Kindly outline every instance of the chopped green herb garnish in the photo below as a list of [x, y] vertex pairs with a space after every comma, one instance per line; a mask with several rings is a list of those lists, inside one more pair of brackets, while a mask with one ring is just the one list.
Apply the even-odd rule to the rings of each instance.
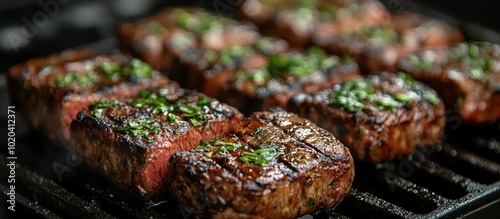
[[469, 74], [466, 75], [471, 78], [477, 80], [481, 80], [487, 82], [491, 80], [492, 63], [491, 62], [490, 55], [483, 51], [482, 50], [483, 43], [477, 42], [468, 42], [465, 46], [466, 49], [464, 50], [459, 46], [450, 48], [448, 55], [448, 64], [456, 65], [460, 65], [464, 70], [469, 68]]
[[180, 9], [176, 11], [177, 13], [177, 21], [180, 26], [186, 29], [190, 30], [196, 28], [198, 25], [199, 27], [199, 20], [192, 14], [182, 9]]
[[93, 103], [88, 107], [92, 109], [90, 113], [93, 116], [97, 117], [101, 117], [104, 110], [104, 109], [109, 108], [117, 108], [119, 105], [119, 101], [117, 100], [113, 100], [115, 101], [98, 101]]
[[379, 98], [375, 100], [375, 104], [378, 106], [380, 106], [393, 112], [395, 112], [397, 107], [399, 106], [399, 103], [392, 98], [393, 97], [388, 96], [384, 96], [384, 97]]
[[394, 99], [399, 102], [407, 103], [409, 104], [414, 102], [416, 100], [411, 96], [407, 94], [399, 93], [395, 95], [394, 94]]
[[229, 142], [217, 140], [205, 141], [200, 140], [200, 143], [198, 147], [197, 148], [205, 151], [209, 149], [211, 147], [218, 147], [215, 151], [214, 153], [216, 154], [220, 154], [228, 152], [232, 152], [235, 151], [236, 148], [239, 148], [243, 146], [238, 142]]
[[177, 10], [177, 22], [179, 26], [193, 33], [198, 37], [202, 37], [205, 33], [211, 32], [218, 29], [222, 29], [224, 25], [230, 23], [229, 19], [219, 17], [210, 13], [200, 11], [193, 13], [189, 12], [185, 10]]
[[416, 80], [408, 74], [404, 73], [399, 73], [399, 75], [407, 87], [414, 85], [416, 82]]
[[308, 202], [309, 207], [310, 206], [313, 206], [317, 204], [315, 203], [314, 199], [310, 198]]
[[271, 37], [262, 37], [256, 42], [255, 47], [259, 52], [265, 54], [269, 54], [269, 50], [268, 48], [272, 47], [272, 44], [278, 39]]
[[278, 150], [282, 145], [274, 143], [269, 143], [264, 145], [268, 147], [266, 148], [261, 147], [258, 149], [252, 152], [246, 152], [248, 151], [243, 152], [243, 155], [239, 158], [241, 162], [247, 163], [251, 163], [262, 166], [269, 166], [269, 161], [270, 161], [280, 155], [280, 153]]
[[167, 115], [170, 122], [176, 123], [181, 120], [181, 118], [173, 113], [168, 113]]
[[465, 98], [465, 94], [462, 94], [458, 96], [456, 100], [456, 104], [459, 106], [462, 106], [464, 102]]
[[198, 107], [209, 106], [211, 102], [211, 99], [207, 97], [201, 97], [197, 100], [196, 104]]
[[258, 128], [250, 134], [252, 135], [250, 136], [262, 134], [266, 133], [266, 130], [259, 127], [260, 128]]
[[107, 61], [103, 63], [101, 67], [105, 76], [111, 81], [114, 82], [118, 81], [121, 77], [121, 73], [122, 69], [118, 63], [109, 61]]
[[249, 80], [256, 84], [257, 85], [264, 85], [271, 77], [267, 69], [250, 69], [252, 70], [242, 71], [238, 71], [236, 75], [237, 79], [240, 80]]
[[229, 66], [233, 61], [247, 57], [250, 55], [250, 51], [247, 47], [240, 45], [235, 45], [227, 48], [219, 52], [219, 60], [221, 64], [225, 66]]
[[203, 60], [207, 62], [208, 63], [212, 63], [216, 61], [219, 56], [218, 57], [218, 52], [214, 50], [208, 49], [210, 50], [206, 50], [203, 55]]
[[[289, 12], [292, 17], [297, 20], [294, 21], [312, 25], [314, 21], [314, 12], [312, 7], [310, 3], [306, 3], [308, 4], [304, 4], [304, 7], [298, 7]], [[313, 1], [309, 1], [307, 2], [311, 2]]]
[[332, 4], [327, 4], [327, 5], [321, 8], [320, 11], [320, 19], [324, 21], [326, 20], [331, 21], [329, 20], [334, 20], [337, 12], [339, 8], [336, 6]]
[[306, 0], [298, 0], [297, 3], [297, 8], [306, 8], [311, 9], [315, 7], [314, 1]]
[[483, 60], [483, 69], [488, 72], [492, 71], [491, 59], [487, 57], [486, 56]]
[[72, 72], [69, 72], [63, 76], [56, 76], [55, 81], [56, 86], [68, 88], [74, 85], [77, 85], [86, 88], [92, 86], [97, 79], [98, 78], [95, 73], [94, 71], [90, 71], [80, 72], [70, 71]]
[[160, 22], [156, 21], [151, 21], [146, 24], [145, 31], [150, 34], [157, 35], [164, 33], [166, 29], [165, 28]]
[[332, 99], [332, 103], [336, 105], [344, 107], [347, 111], [352, 112], [354, 112], [362, 110], [365, 108], [365, 105], [358, 100], [350, 96], [342, 96], [338, 95], [340, 96], [336, 96]]
[[469, 42], [467, 47], [468, 48], [467, 57], [473, 59], [478, 58], [479, 56], [479, 52], [480, 54], [479, 48], [477, 44], [473, 42]]
[[483, 68], [479, 67], [474, 67], [470, 70], [470, 74], [471, 78], [476, 79], [480, 79], [484, 77], [484, 73]]
[[125, 126], [117, 130], [120, 132], [129, 132], [133, 134], [135, 136], [142, 136], [147, 137], [150, 142], [152, 142], [152, 139], [148, 138], [150, 137], [150, 133], [154, 134], [158, 134], [162, 131], [158, 123], [151, 119], [139, 119], [137, 120], [129, 120]]
[[338, 57], [334, 56], [327, 56], [324, 51], [316, 47], [312, 47], [305, 53], [286, 53], [278, 55], [274, 55], [269, 57], [268, 71], [274, 77], [281, 77], [285, 74], [298, 78], [309, 75], [315, 72], [328, 69], [339, 63]]
[[179, 101], [178, 105], [172, 105], [168, 103], [164, 97], [157, 95], [161, 93], [165, 93], [165, 90], [160, 90], [158, 94], [154, 93], [150, 93], [146, 91], [141, 91], [138, 98], [132, 101], [131, 104], [135, 107], [141, 107], [150, 106], [152, 109], [152, 113], [161, 113], [167, 116], [170, 122], [177, 122], [182, 119], [174, 113], [179, 113], [191, 123], [194, 127], [200, 126], [207, 120], [206, 113], [211, 100], [207, 97], [200, 97], [197, 101], [195, 106], [187, 106], [188, 102]]
[[201, 140], [200, 139], [199, 146], [196, 148], [204, 150], [208, 150], [210, 148], [210, 144], [208, 142]]
[[360, 137], [364, 136], [363, 135], [363, 128], [361, 127], [359, 128], [358, 128], [357, 132], [357, 136]]
[[209, 141], [208, 144], [215, 146], [230, 146], [234, 148], [238, 148], [241, 147], [241, 144], [237, 142], [236, 143], [234, 142], [228, 142], [216, 140], [211, 140], [213, 141]]
[[169, 107], [167, 107], [166, 103], [166, 99], [162, 97], [158, 97], [157, 95], [148, 93], [149, 92], [144, 91], [140, 91], [139, 96], [140, 97], [136, 99], [131, 102], [131, 104], [135, 107], [140, 107], [151, 106], [153, 110], [152, 112], [155, 113], [162, 113], [167, 114], [169, 111]]
[[438, 96], [434, 94], [429, 92], [425, 92], [423, 95], [424, 100], [425, 100], [432, 104], [436, 106], [440, 103], [440, 100]]
[[328, 56], [321, 48], [314, 47], [303, 53], [295, 52], [291, 52], [268, 56], [268, 64], [266, 68], [246, 70], [237, 72], [236, 76], [237, 80], [233, 84], [234, 87], [239, 87], [245, 81], [249, 80], [258, 86], [264, 86], [268, 80], [272, 78], [275, 78], [283, 80], [288, 80], [288, 78], [301, 78], [312, 74], [318, 72], [327, 70], [339, 64], [341, 60], [336, 56]]
[[178, 34], [174, 34], [170, 39], [170, 41], [174, 47], [174, 48], [182, 50], [185, 50], [192, 47], [194, 44], [195, 43], [193, 38], [191, 38], [185, 34], [176, 33]]
[[417, 57], [419, 56], [414, 55], [410, 55], [407, 59], [412, 68], [413, 68], [418, 71], [431, 71], [433, 66], [433, 63], [424, 59]]
[[366, 106], [360, 101], [366, 100], [372, 97], [374, 93], [374, 89], [372, 85], [368, 81], [359, 79], [361, 80], [353, 80], [345, 83], [345, 84], [335, 87], [331, 102], [333, 104], [342, 107], [350, 112], [354, 112], [363, 110]]
[[394, 41], [397, 37], [397, 33], [392, 28], [388, 27], [379, 27], [374, 26], [366, 28], [363, 29], [359, 32], [353, 33], [355, 34], [359, 34], [360, 37], [366, 39], [374, 40], [381, 43], [388, 44]]
[[160, 96], [164, 96], [163, 97], [168, 95], [170, 91], [169, 90], [168, 88], [159, 88], [161, 89], [157, 89], [159, 90], [157, 91]]
[[203, 124], [201, 122], [196, 119], [192, 118], [191, 117], [190, 121], [193, 126], [198, 127], [196, 126], [200, 126]]
[[115, 62], [109, 61], [104, 62], [101, 66], [102, 71], [109, 81], [115, 82], [123, 78], [130, 79], [143, 79], [150, 78], [153, 72], [153, 68], [148, 64], [138, 59], [132, 59], [129, 65], [122, 67], [119, 63]]
[[148, 78], [152, 75], [153, 69], [150, 65], [138, 59], [133, 59], [130, 64], [123, 69], [123, 75], [128, 77], [142, 79]]

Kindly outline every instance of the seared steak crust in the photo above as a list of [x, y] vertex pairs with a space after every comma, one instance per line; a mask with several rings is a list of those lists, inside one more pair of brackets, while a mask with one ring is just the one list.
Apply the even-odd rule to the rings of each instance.
[[78, 112], [94, 101], [102, 99], [112, 99], [132, 97], [136, 96], [139, 90], [152, 86], [160, 86], [170, 84], [169, 86], [177, 86], [176, 83], [163, 76], [159, 72], [153, 71], [151, 67], [141, 61], [120, 53], [95, 56], [90, 50], [69, 51], [59, 54], [41, 58], [35, 58], [17, 66], [12, 67], [7, 75], [8, 81], [9, 94], [13, 104], [19, 107], [33, 125], [47, 135], [50, 139], [60, 143], [69, 143], [69, 125]]
[[200, 146], [192, 150], [174, 153], [170, 161], [168, 183], [172, 195], [186, 211], [192, 213], [197, 217], [205, 216], [215, 218], [292, 218], [324, 208], [335, 207], [349, 191], [354, 175], [353, 161], [348, 149], [329, 132], [318, 127], [309, 121], [291, 113], [282, 111], [278, 112], [257, 112], [236, 125], [231, 132], [208, 142], [201, 142]]
[[[408, 54], [416, 51], [422, 48], [447, 45], [456, 43], [462, 41], [463, 37], [458, 30], [440, 21], [432, 20], [427, 21], [403, 23], [401, 24], [394, 22], [390, 24], [383, 24], [367, 26], [357, 30], [342, 32], [332, 35], [324, 32], [320, 29], [313, 40], [313, 43], [324, 48], [330, 52], [337, 55], [347, 55], [353, 57], [360, 66], [363, 73], [372, 74], [384, 71], [397, 71], [397, 62]], [[408, 17], [413, 16], [409, 13]], [[408, 18], [402, 17], [403, 20]]]
[[297, 113], [301, 116], [309, 119], [320, 126], [330, 131], [351, 150], [354, 158], [365, 162], [378, 163], [389, 161], [401, 155], [410, 155], [417, 145], [430, 146], [437, 144], [442, 136], [445, 123], [444, 106], [434, 91], [404, 74], [397, 74], [383, 73], [379, 75], [356, 79], [338, 84], [329, 89], [323, 90], [311, 95], [305, 94], [299, 94], [293, 97], [289, 103], [288, 110]]
[[294, 50], [279, 54], [267, 57], [266, 65], [260, 68], [244, 69], [236, 72], [232, 79], [224, 87], [224, 92], [219, 93], [218, 98], [242, 110], [244, 113], [249, 114], [256, 110], [262, 110], [274, 106], [285, 108], [288, 101], [293, 95], [299, 92], [311, 93], [324, 88], [330, 87], [341, 81], [347, 80], [360, 76], [359, 72], [358, 65], [352, 61], [335, 56], [325, 54], [324, 51], [318, 48], [312, 48], [307, 51], [301, 52]]
[[474, 43], [462, 43], [454, 46], [425, 50], [417, 54], [410, 55], [399, 62], [399, 67], [408, 72], [416, 79], [428, 84], [437, 91], [448, 108], [458, 109], [457, 113], [461, 117], [463, 122], [467, 124], [489, 124], [499, 121], [500, 115], [500, 46], [484, 42], [476, 42]]
[[262, 53], [251, 46], [238, 45], [234, 45], [218, 51], [217, 50], [200, 48], [189, 50], [180, 57], [182, 69], [185, 69], [185, 74], [178, 78], [182, 86], [192, 89], [197, 89], [210, 96], [215, 97], [220, 93], [222, 88], [233, 76], [234, 72], [240, 69], [259, 68], [266, 65], [266, 58]]
[[166, 191], [165, 177], [168, 166], [168, 161], [172, 153], [183, 150], [188, 150], [198, 145], [199, 141], [211, 139], [226, 132], [242, 119], [243, 115], [233, 108], [196, 92], [180, 89], [176, 87], [160, 87], [141, 92], [138, 99], [95, 102], [86, 109], [80, 112], [71, 125], [71, 143], [76, 152], [92, 167], [109, 177], [112, 182], [146, 199]]
[[176, 66], [180, 55], [192, 48], [205, 48], [219, 50], [231, 45], [249, 45], [255, 42], [260, 35], [252, 25], [240, 23], [229, 18], [222, 17], [202, 9], [192, 8], [170, 8], [162, 11], [152, 16], [133, 23], [122, 24], [118, 30], [118, 35], [121, 47], [149, 63], [157, 69], [161, 71], [167, 71]]
[[284, 39], [295, 47], [300, 47], [309, 43], [312, 36], [318, 28], [324, 29], [324, 26], [332, 27], [331, 26], [347, 28], [356, 28], [359, 26], [379, 22], [388, 22], [390, 19], [390, 13], [380, 2], [372, 0], [346, 0], [324, 1], [308, 1], [282, 0], [264, 1], [251, 0], [247, 1], [243, 1], [238, 9], [238, 14], [242, 19], [250, 21], [258, 26], [261, 31], [267, 35], [274, 35]]

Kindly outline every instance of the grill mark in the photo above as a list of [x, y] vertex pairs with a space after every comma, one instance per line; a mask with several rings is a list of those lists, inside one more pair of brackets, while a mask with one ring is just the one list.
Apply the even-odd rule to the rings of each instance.
[[[294, 179], [298, 177], [294, 177], [294, 175], [298, 175], [299, 172], [296, 168], [292, 166], [292, 164], [288, 162], [281, 158], [281, 156], [278, 156], [278, 161], [276, 167], [273, 167], [279, 169], [283, 174], [283, 175], [291, 177]], [[244, 142], [246, 146], [250, 146], [250, 147], [254, 148], [259, 145], [251, 145], [247, 143], [245, 142], [247, 142], [243, 135], [238, 133], [239, 132], [232, 132], [233, 135], [237, 137], [240, 142], [240, 143]], [[282, 168], [277, 168], [279, 161], [283, 161], [280, 163], [282, 163], [291, 170], [291, 173], [286, 172], [281, 169]], [[262, 125], [266, 125], [266, 124], [261, 122]], [[274, 131], [282, 131], [278, 129]], [[277, 129], [275, 127], [271, 127], [269, 128], [273, 128]], [[233, 156], [232, 152], [231, 154], [230, 152], [231, 156]], [[253, 130], [251, 133], [256, 130]], [[293, 174], [293, 173], [297, 173], [298, 174]], [[260, 128], [261, 126], [257, 127]]]
[[[277, 127], [279, 129], [285, 134], [296, 141], [299, 144], [305, 148], [307, 148], [321, 155], [325, 158], [330, 162], [342, 161], [344, 162], [349, 161], [349, 157], [347, 156], [339, 156], [331, 155], [327, 154], [320, 149], [313, 145], [299, 139], [294, 135], [290, 133], [293, 133], [293, 131], [283, 129], [277, 124], [277, 120], [274, 118], [261, 118], [261, 116], [255, 116], [261, 121], [268, 124], [269, 125]], [[291, 118], [290, 114], [287, 113], [286, 117]], [[295, 126], [298, 124], [294, 123], [289, 126]], [[286, 112], [282, 113], [279, 114], [283, 116]], [[324, 134], [320, 132], [321, 133], [315, 132], [318, 134]], [[269, 119], [270, 121], [266, 120]]]

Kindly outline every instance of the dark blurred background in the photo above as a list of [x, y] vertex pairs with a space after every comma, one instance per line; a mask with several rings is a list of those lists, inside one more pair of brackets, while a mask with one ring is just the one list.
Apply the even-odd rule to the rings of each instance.
[[[116, 41], [113, 37], [115, 28], [118, 23], [129, 20], [134, 20], [151, 14], [165, 7], [176, 5], [198, 5], [226, 15], [230, 14], [238, 0], [207, 0], [203, 1], [185, 0], [178, 2], [155, 0], [0, 0], [0, 72], [3, 72], [12, 65], [33, 57], [41, 56], [71, 48], [82, 47], [90, 43], [101, 43], [103, 49], [108, 49], [116, 46]], [[379, 0], [395, 13], [402, 10], [408, 10], [421, 12], [430, 16], [442, 19], [462, 29], [468, 39], [483, 40], [500, 43], [500, 27], [498, 23], [500, 16], [495, 1], [479, 0], [474, 1], [430, 0]]]

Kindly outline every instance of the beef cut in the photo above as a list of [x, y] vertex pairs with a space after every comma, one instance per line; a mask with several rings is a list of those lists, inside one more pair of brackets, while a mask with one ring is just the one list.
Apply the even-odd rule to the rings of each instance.
[[419, 53], [410, 55], [403, 59], [399, 63], [399, 67], [410, 74], [416, 79], [428, 84], [437, 91], [442, 98], [446, 106], [451, 109], [452, 115], [459, 115], [463, 123], [471, 125], [484, 125], [493, 123], [499, 121], [500, 115], [500, 45], [483, 42], [469, 42], [467, 43], [461, 43], [454, 46], [423, 50]]
[[152, 86], [177, 86], [177, 84], [153, 69], [150, 65], [121, 53], [95, 55], [89, 49], [79, 51], [69, 51], [45, 57], [36, 58], [11, 68], [7, 76], [9, 93], [12, 104], [21, 109], [33, 126], [45, 134], [52, 140], [59, 143], [69, 143], [69, 125], [78, 112], [94, 101], [102, 99], [114, 99], [132, 97], [136, 96], [139, 90]]
[[261, 111], [254, 114], [236, 125], [229, 133], [209, 141], [203, 141], [193, 150], [174, 153], [169, 162], [169, 175], [167, 184], [173, 197], [177, 200], [185, 211], [195, 217], [228, 218], [294, 218], [324, 208], [334, 208], [349, 191], [354, 177], [353, 161], [348, 149], [329, 132], [317, 126], [308, 120], [291, 113], [283, 111]]
[[249, 45], [255, 43], [260, 36], [253, 25], [241, 23], [232, 19], [198, 8], [172, 8], [163, 10], [152, 16], [133, 23], [126, 23], [121, 25], [118, 29], [118, 37], [122, 48], [131, 53], [144, 60], [160, 71], [169, 71], [178, 67], [178, 63], [180, 55], [193, 48], [204, 48], [220, 50], [232, 45]]
[[223, 86], [223, 92], [220, 92], [217, 97], [221, 100], [235, 106], [247, 114], [253, 111], [266, 109], [270, 107], [277, 106], [285, 108], [290, 97], [299, 92], [304, 92], [311, 93], [329, 87], [338, 82], [354, 78], [360, 76], [358, 65], [350, 59], [327, 54], [322, 50], [314, 46], [306, 51], [301, 51], [293, 50], [278, 54], [269, 56], [265, 60], [265, 65], [259, 68], [253, 68], [241, 69], [235, 72], [231, 80]]
[[416, 81], [407, 74], [381, 73], [382, 74], [355, 79], [337, 84], [332, 87], [313, 94], [297, 94], [289, 101], [288, 110], [297, 113], [301, 116], [309, 119], [320, 126], [330, 131], [343, 143], [349, 148], [355, 159], [371, 163], [380, 163], [389, 161], [401, 156], [406, 156], [412, 154], [416, 146], [432, 146], [438, 143], [443, 135], [445, 120], [445, 114], [444, 105], [434, 90], [421, 83]]
[[230, 130], [243, 116], [234, 108], [194, 91], [186, 90], [175, 87], [158, 87], [141, 91], [137, 98], [125, 100], [98, 101], [79, 113], [71, 125], [71, 141], [73, 149], [80, 155], [87, 164], [107, 176], [111, 181], [125, 189], [145, 199], [149, 199], [164, 192], [167, 188], [166, 175], [170, 155], [178, 151], [191, 149], [197, 146], [201, 140], [209, 140]]

